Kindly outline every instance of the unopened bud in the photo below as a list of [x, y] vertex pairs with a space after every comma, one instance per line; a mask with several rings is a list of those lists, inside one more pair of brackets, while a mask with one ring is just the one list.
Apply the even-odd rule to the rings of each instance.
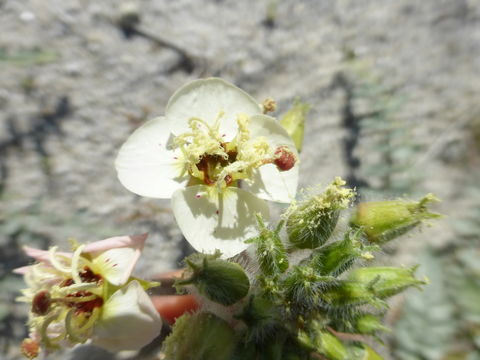
[[194, 254], [185, 260], [188, 266], [187, 277], [190, 271], [190, 277], [177, 281], [176, 285], [181, 287], [185, 285], [194, 285], [202, 295], [206, 296], [210, 300], [228, 306], [233, 304], [245, 297], [248, 293], [250, 285], [249, 280], [242, 267], [238, 264], [217, 258], [219, 254], [214, 255]]
[[365, 285], [375, 296], [383, 299], [397, 294], [402, 291], [411, 286], [418, 286], [428, 283], [424, 280], [415, 279], [414, 274], [416, 267], [408, 268], [386, 267], [366, 267], [355, 269], [349, 273], [348, 280], [357, 282]]
[[296, 100], [292, 108], [281, 118], [280, 123], [282, 125], [293, 140], [298, 151], [300, 152], [303, 144], [305, 121], [305, 119], [310, 109], [310, 105]]
[[285, 295], [288, 300], [295, 306], [306, 309], [311, 309], [311, 307], [318, 303], [319, 296], [330, 287], [335, 285], [336, 281], [335, 277], [318, 275], [312, 267], [304, 266], [296, 266], [288, 275], [284, 281]]
[[166, 360], [182, 360], [186, 359], [193, 360], [201, 360], [205, 359], [214, 360], [230, 360], [235, 347], [235, 335], [233, 329], [229, 326], [227, 322], [211, 313], [198, 313], [192, 315], [186, 314], [179, 318], [176, 322], [171, 334], [164, 342], [163, 351]]
[[30, 338], [27, 338], [22, 341], [21, 346], [21, 351], [24, 356], [29, 359], [32, 359], [37, 358], [40, 352], [40, 347], [39, 342], [35, 340]]
[[280, 171], [287, 171], [294, 167], [295, 163], [297, 162], [297, 158], [295, 154], [286, 146], [280, 146], [275, 150], [274, 154], [274, 158], [273, 162], [277, 167]]
[[369, 253], [372, 258], [373, 256], [368, 250], [380, 250], [376, 245], [364, 246], [359, 240], [362, 231], [351, 232], [347, 232], [343, 240], [330, 243], [314, 251], [309, 261], [309, 265], [322, 275], [330, 275], [337, 276], [348, 269], [354, 262], [359, 257], [365, 258]]
[[372, 314], [363, 314], [355, 319], [355, 328], [359, 333], [363, 334], [372, 335], [379, 331], [390, 331], [390, 329], [384, 326], [378, 317]]
[[351, 219], [351, 223], [362, 228], [370, 242], [383, 243], [389, 241], [407, 232], [420, 224], [423, 220], [438, 218], [442, 216], [428, 211], [427, 204], [432, 202], [439, 201], [434, 195], [428, 193], [424, 198], [417, 202], [413, 201], [400, 200], [360, 203], [355, 214]]
[[271, 275], [285, 272], [289, 265], [288, 257], [284, 246], [280, 238], [279, 233], [284, 222], [281, 222], [274, 231], [267, 228], [259, 214], [257, 214], [257, 222], [259, 227], [260, 233], [257, 237], [247, 240], [246, 243], [254, 243], [256, 246], [256, 254], [261, 270], [264, 275]]
[[49, 311], [51, 304], [51, 297], [48, 291], [40, 291], [33, 297], [31, 310], [33, 314], [40, 315], [45, 315]]
[[335, 360], [345, 360], [349, 358], [349, 355], [346, 348], [342, 342], [336, 337], [332, 334], [326, 331], [322, 331], [324, 332], [319, 332], [316, 338], [317, 347], [317, 351], [318, 351], [322, 354], [327, 355], [328, 359]]
[[364, 284], [353, 281], [346, 281], [344, 280], [320, 293], [320, 297], [323, 303], [328, 306], [335, 307], [355, 306], [356, 305], [370, 304], [376, 306], [383, 306], [385, 302], [377, 300], [371, 290]]
[[243, 321], [247, 326], [247, 335], [248, 341], [253, 340], [255, 341], [264, 339], [271, 334], [272, 331], [275, 331], [278, 326], [279, 322], [278, 314], [280, 313], [271, 300], [265, 297], [258, 295], [256, 295], [251, 297], [247, 305], [243, 309], [241, 313], [235, 317]]
[[351, 189], [344, 188], [345, 182], [341, 178], [337, 177], [327, 188], [324, 193], [314, 196], [299, 204], [293, 204], [287, 212], [287, 232], [289, 236], [289, 240], [295, 247], [303, 249], [308, 248], [312, 249], [321, 246], [329, 239], [335, 228], [339, 218], [340, 210], [347, 208], [354, 193]]
[[344, 344], [335, 336], [329, 332], [323, 329], [323, 325], [319, 322], [314, 320], [310, 322], [309, 331], [300, 330], [298, 336], [299, 342], [306, 347], [319, 353], [326, 356], [329, 360], [345, 360], [350, 358], [347, 350]]

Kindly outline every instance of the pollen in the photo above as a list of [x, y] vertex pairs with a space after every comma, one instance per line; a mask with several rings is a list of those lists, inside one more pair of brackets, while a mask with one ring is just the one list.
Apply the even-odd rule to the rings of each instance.
[[194, 179], [208, 186], [216, 186], [220, 191], [230, 186], [238, 186], [238, 180], [247, 180], [251, 178], [254, 169], [272, 162], [273, 152], [265, 137], [252, 138], [249, 129], [250, 118], [244, 114], [238, 115], [237, 120], [238, 129], [235, 137], [229, 142], [225, 141], [225, 134], [220, 135], [220, 121], [224, 114], [220, 113], [212, 125], [201, 119], [193, 118], [189, 120], [190, 131], [176, 137], [174, 143], [181, 150], [184, 167], [183, 174], [188, 173]]

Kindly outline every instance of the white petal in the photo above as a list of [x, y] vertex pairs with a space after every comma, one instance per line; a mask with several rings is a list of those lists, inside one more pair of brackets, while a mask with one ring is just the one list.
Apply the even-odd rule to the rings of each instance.
[[255, 214], [259, 213], [267, 220], [270, 213], [267, 204], [250, 193], [238, 188], [231, 187], [218, 196], [208, 196], [208, 187], [203, 185], [197, 185], [175, 192], [172, 198], [172, 208], [178, 224], [186, 239], [197, 251], [211, 253], [218, 249], [223, 253], [222, 258], [229, 258], [245, 250], [249, 246], [244, 241], [258, 234]]
[[184, 186], [187, 180], [186, 178], [180, 178], [181, 166], [176, 158], [175, 152], [168, 149], [167, 146], [169, 140], [170, 134], [167, 122], [164, 117], [159, 117], [147, 122], [135, 131], [122, 146], [116, 159], [115, 164], [120, 182], [129, 190], [139, 195], [156, 198], [170, 198], [174, 191]]
[[274, 148], [281, 146], [288, 146], [297, 155], [297, 151], [295, 145], [293, 141], [284, 128], [280, 125], [276, 119], [269, 116], [260, 114], [260, 115], [251, 116], [250, 120], [249, 127], [252, 138], [263, 136], [266, 138], [270, 145]]
[[125, 247], [121, 248], [111, 249], [101, 253], [93, 259], [93, 271], [102, 275], [113, 285], [120, 286], [127, 282], [133, 270], [133, 269], [141, 254], [141, 249], [130, 247]]
[[93, 344], [114, 352], [125, 350], [137, 350], [151, 342], [160, 332], [162, 324], [160, 316], [154, 307], [149, 297], [137, 281], [132, 281], [125, 287], [115, 292], [106, 302], [103, 306], [102, 314], [94, 330]]
[[249, 116], [256, 114], [260, 114], [262, 110], [260, 106], [252, 97], [242, 90], [235, 86], [221, 79], [216, 78], [202, 79], [193, 81], [183, 86], [173, 94], [167, 105], [166, 112], [166, 116], [170, 123], [170, 129], [176, 136], [189, 131], [188, 120], [194, 117], [199, 118], [212, 125], [221, 111], [224, 113], [221, 123], [220, 130], [221, 134], [226, 134], [225, 139], [229, 140], [234, 137], [237, 131], [237, 115], [241, 114], [245, 114]]
[[[263, 199], [279, 202], [291, 202], [295, 197], [297, 189], [299, 173], [298, 162], [293, 168], [287, 171], [279, 171], [274, 164], [263, 165], [254, 172], [254, 177], [250, 182], [244, 181], [241, 186]], [[256, 115], [251, 118], [249, 126], [252, 138], [260, 136], [264, 136], [272, 147], [274, 149], [280, 146], [288, 146], [298, 159], [298, 153], [292, 140], [286, 131], [274, 118], [264, 115]]]
[[246, 181], [242, 182], [242, 187], [262, 199], [278, 202], [289, 203], [295, 199], [298, 184], [299, 170], [298, 164], [288, 171], [279, 171], [275, 165], [271, 164], [267, 164], [262, 166], [254, 171], [254, 175], [250, 182]]

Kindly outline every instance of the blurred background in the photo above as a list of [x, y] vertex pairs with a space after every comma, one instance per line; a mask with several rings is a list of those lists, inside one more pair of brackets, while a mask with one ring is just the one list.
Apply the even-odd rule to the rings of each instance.
[[[24, 244], [45, 248], [53, 243], [67, 248], [70, 236], [85, 242], [121, 234], [150, 233], [146, 254], [137, 271], [147, 277], [178, 267], [181, 259], [191, 251], [175, 224], [168, 202], [136, 197], [117, 181], [113, 163], [119, 148], [133, 130], [149, 118], [162, 114], [169, 97], [181, 84], [200, 77], [219, 76], [251, 93], [259, 102], [270, 96], [279, 103], [275, 115], [281, 117], [298, 99], [311, 105], [301, 159], [301, 187], [327, 184], [336, 176], [342, 176], [360, 192], [360, 200], [382, 200], [403, 197], [417, 198], [431, 191], [443, 200], [434, 210], [446, 214], [445, 218], [391, 244], [379, 264], [422, 264], [417, 273], [427, 275], [432, 282], [421, 292], [414, 290], [393, 300], [386, 322], [394, 331], [380, 350], [387, 359], [452, 360], [480, 360], [480, 0], [243, 0], [133, 0], [0, 0], [0, 359], [20, 359], [18, 344], [26, 334], [25, 322], [28, 308], [13, 301], [24, 284], [20, 277], [12, 275], [10, 270], [29, 262], [20, 250]], [[114, 356], [86, 348], [54, 357], [61, 359], [108, 359]]]

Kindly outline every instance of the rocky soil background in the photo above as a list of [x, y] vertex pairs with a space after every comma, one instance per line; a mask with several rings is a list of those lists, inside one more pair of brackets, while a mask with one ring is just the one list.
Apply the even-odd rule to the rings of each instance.
[[[0, 0], [0, 350], [4, 359], [19, 359], [18, 343], [25, 335], [26, 307], [13, 301], [23, 284], [20, 278], [10, 274], [11, 270], [28, 262], [20, 248], [26, 244], [41, 247], [56, 244], [66, 247], [69, 236], [87, 242], [119, 234], [150, 233], [145, 255], [137, 271], [147, 277], [179, 266], [179, 261], [191, 250], [174, 223], [168, 202], [136, 197], [117, 181], [113, 164], [118, 149], [132, 131], [149, 118], [162, 114], [169, 97], [183, 83], [200, 77], [219, 76], [237, 84], [259, 100], [272, 96], [278, 103], [277, 115], [281, 116], [297, 97], [311, 105], [301, 160], [302, 188], [327, 183], [338, 174], [360, 190], [363, 199], [385, 199], [400, 195], [416, 196], [432, 191], [444, 201], [436, 209], [448, 216], [442, 221], [392, 245], [382, 263], [415, 263], [418, 252], [428, 244], [436, 248], [446, 248], [456, 236], [453, 223], [461, 220], [477, 200], [467, 195], [466, 189], [477, 185], [480, 145], [480, 0], [303, 0], [196, 0], [150, 0], [123, 2], [116, 0]], [[107, 355], [85, 347], [59, 358], [84, 359], [108, 359]]]

